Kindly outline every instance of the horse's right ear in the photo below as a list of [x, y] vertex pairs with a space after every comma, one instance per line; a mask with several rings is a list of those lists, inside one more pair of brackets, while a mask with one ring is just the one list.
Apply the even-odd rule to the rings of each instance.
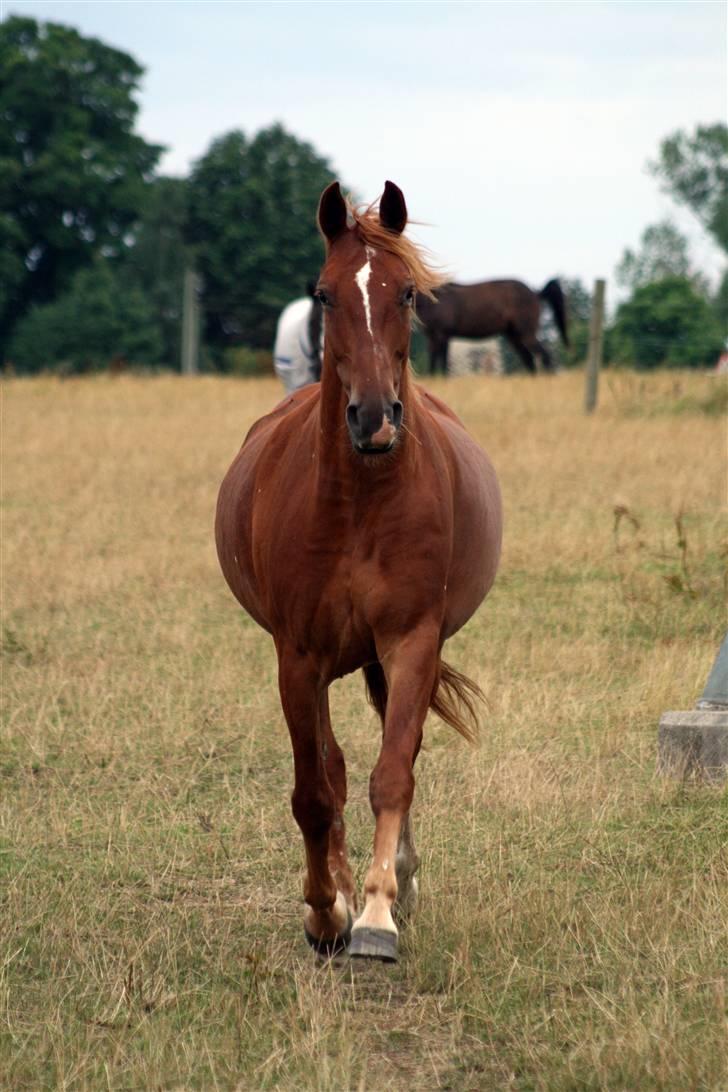
[[398, 235], [402, 233], [407, 223], [407, 209], [403, 193], [397, 185], [388, 180], [385, 184], [384, 191], [380, 200], [379, 209], [380, 224], [388, 230]]
[[329, 242], [333, 242], [347, 227], [347, 210], [345, 201], [341, 193], [339, 182], [335, 180], [323, 192], [320, 199], [318, 211], [318, 222], [319, 228], [324, 236]]

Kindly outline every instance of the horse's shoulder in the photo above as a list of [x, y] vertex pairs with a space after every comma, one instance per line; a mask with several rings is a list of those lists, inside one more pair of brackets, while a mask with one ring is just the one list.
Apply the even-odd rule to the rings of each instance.
[[459, 418], [449, 406], [442, 400], [425, 388], [417, 385], [416, 389], [420, 398], [421, 403], [431, 412], [445, 417], [453, 421], [462, 426], [462, 423]]
[[314, 397], [318, 399], [321, 384], [310, 384], [289, 394], [267, 414], [257, 420], [250, 428], [245, 438], [245, 443], [261, 431], [273, 427], [278, 422], [296, 410], [313, 403]]

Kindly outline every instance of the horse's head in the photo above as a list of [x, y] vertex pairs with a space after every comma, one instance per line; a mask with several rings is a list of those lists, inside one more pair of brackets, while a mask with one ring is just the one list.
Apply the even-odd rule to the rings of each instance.
[[399, 240], [407, 221], [406, 203], [400, 188], [388, 181], [379, 205], [378, 217], [371, 212], [355, 217], [349, 227], [347, 205], [336, 181], [322, 193], [317, 220], [327, 243], [327, 257], [318, 282], [316, 294], [325, 311], [325, 368], [335, 368], [347, 399], [346, 421], [355, 450], [366, 455], [388, 452], [395, 445], [402, 421], [403, 409], [400, 397], [409, 355], [412, 311], [417, 287], [416, 277], [403, 256]]

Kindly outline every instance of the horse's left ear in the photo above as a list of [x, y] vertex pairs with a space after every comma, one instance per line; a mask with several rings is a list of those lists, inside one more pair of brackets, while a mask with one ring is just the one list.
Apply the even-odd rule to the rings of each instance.
[[382, 226], [398, 235], [402, 233], [407, 222], [407, 209], [403, 193], [395, 183], [386, 180], [384, 191], [379, 204], [379, 218]]

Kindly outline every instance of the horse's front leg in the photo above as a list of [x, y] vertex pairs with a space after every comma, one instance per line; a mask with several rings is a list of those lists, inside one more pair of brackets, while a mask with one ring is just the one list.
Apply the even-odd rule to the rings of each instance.
[[[418, 863], [411, 840], [408, 817], [414, 790], [413, 764], [421, 743], [423, 726], [436, 683], [439, 658], [438, 630], [428, 627], [382, 649], [380, 659], [385, 670], [389, 690], [380, 754], [370, 779], [370, 802], [376, 819], [373, 860], [365, 878], [365, 906], [352, 931], [351, 955], [392, 961], [396, 960], [398, 931], [392, 913], [398, 890], [398, 877], [411, 879]], [[401, 860], [404, 851], [408, 861]]]
[[328, 857], [330, 871], [338, 889], [344, 896], [351, 912], [355, 914], [357, 907], [357, 897], [347, 853], [344, 812], [347, 796], [347, 786], [345, 760], [343, 753], [334, 736], [330, 720], [328, 689], [324, 689], [321, 695], [319, 707], [323, 754], [327, 777], [334, 793], [335, 805], [335, 813], [330, 832]]
[[345, 895], [338, 891], [329, 864], [330, 836], [338, 811], [336, 795], [330, 783], [326, 768], [329, 749], [327, 735], [331, 733], [321, 718], [325, 689], [309, 658], [289, 649], [279, 649], [279, 685], [282, 705], [290, 733], [294, 757], [295, 785], [292, 797], [292, 811], [303, 835], [307, 867], [304, 885], [304, 928], [307, 940], [320, 954], [331, 955], [347, 946], [350, 937], [351, 916]]

